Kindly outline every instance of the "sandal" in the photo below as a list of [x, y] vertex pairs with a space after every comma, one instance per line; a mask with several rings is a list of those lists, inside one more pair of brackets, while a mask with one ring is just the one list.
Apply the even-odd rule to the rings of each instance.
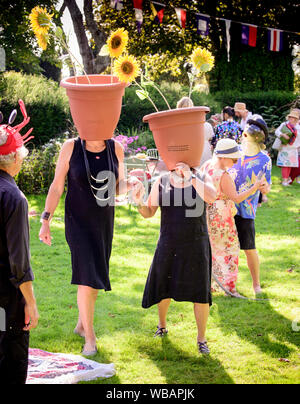
[[157, 326], [157, 330], [154, 335], [154, 337], [162, 337], [168, 334], [168, 330], [166, 328]]
[[210, 350], [209, 349], [206, 341], [204, 342], [203, 343], [198, 341], [197, 343], [198, 345], [198, 349], [199, 353], [206, 355], [210, 354]]

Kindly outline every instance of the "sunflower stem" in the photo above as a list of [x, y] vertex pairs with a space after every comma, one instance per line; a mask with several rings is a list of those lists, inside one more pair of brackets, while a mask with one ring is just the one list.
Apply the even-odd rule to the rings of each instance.
[[81, 67], [87, 79], [89, 85], [91, 82], [88, 75], [85, 70], [84, 67], [78, 60], [75, 56], [70, 50], [68, 44], [61, 38], [54, 34], [50, 34], [55, 38], [58, 39], [59, 43], [60, 41], [61, 46], [65, 48], [69, 55], [72, 66], [74, 70], [76, 84], [78, 84], [77, 74], [76, 69], [76, 67], [73, 61], [73, 58], [77, 64]]
[[[151, 98], [148, 94], [147, 92], [147, 98], [151, 103], [155, 109], [157, 113], [158, 111], [159, 113], [159, 111], [155, 104]], [[144, 91], [146, 90], [136, 81], [133, 82], [138, 86], [138, 87]]]
[[159, 88], [155, 83], [152, 84], [153, 86], [159, 93], [162, 97], [169, 109], [170, 111], [171, 109], [171, 108], [167, 100]]

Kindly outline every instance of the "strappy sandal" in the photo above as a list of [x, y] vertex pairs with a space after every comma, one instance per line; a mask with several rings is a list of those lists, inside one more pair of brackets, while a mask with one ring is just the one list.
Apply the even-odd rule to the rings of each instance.
[[199, 353], [206, 355], [209, 355], [210, 354], [210, 350], [209, 349], [206, 341], [204, 342], [203, 343], [198, 341], [197, 343], [198, 345], [198, 349]]
[[167, 333], [168, 335], [168, 330], [166, 328], [157, 326], [157, 330], [154, 335], [154, 337], [164, 337]]

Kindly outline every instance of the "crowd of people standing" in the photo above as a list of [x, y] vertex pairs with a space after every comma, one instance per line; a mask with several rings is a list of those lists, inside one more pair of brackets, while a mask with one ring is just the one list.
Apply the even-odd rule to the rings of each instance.
[[[90, 357], [97, 353], [96, 336], [94, 329], [94, 313], [99, 289], [110, 290], [109, 265], [113, 237], [114, 219], [114, 205], [110, 200], [116, 194], [121, 194], [131, 191], [139, 213], [145, 218], [150, 218], [161, 208], [161, 223], [160, 236], [147, 279], [142, 302], [143, 309], [158, 305], [158, 323], [155, 336], [164, 337], [167, 333], [167, 315], [171, 300], [193, 302], [197, 328], [197, 343], [200, 354], [208, 354], [209, 350], [205, 335], [209, 309], [212, 302], [212, 275], [230, 296], [241, 297], [236, 289], [240, 249], [244, 250], [252, 278], [254, 291], [257, 296], [262, 292], [260, 284], [260, 263], [255, 241], [255, 219], [260, 196], [270, 193], [272, 162], [265, 150], [268, 133], [268, 128], [263, 118], [248, 111], [244, 103], [238, 102], [232, 107], [224, 107], [220, 120], [212, 118], [213, 128], [209, 123], [205, 123], [205, 148], [200, 167], [191, 167], [179, 161], [174, 170], [158, 178], [146, 201], [144, 185], [136, 178], [126, 179], [124, 172], [124, 154], [122, 148], [115, 140], [103, 141], [83, 141], [79, 138], [68, 140], [63, 146], [58, 159], [54, 181], [50, 187], [41, 221], [40, 240], [50, 246], [51, 240], [50, 223], [63, 192], [66, 177], [68, 181], [65, 216], [66, 236], [72, 259], [72, 283], [77, 285], [78, 319], [74, 332], [84, 339], [83, 354]], [[6, 308], [8, 330], [0, 330], [0, 376], [10, 383], [25, 383], [28, 362], [29, 331], [37, 325], [39, 316], [32, 287], [33, 276], [29, 258], [29, 234], [27, 201], [12, 178], [19, 172], [26, 153], [21, 137], [15, 132], [7, 132], [7, 126], [2, 125], [0, 132], [0, 199], [1, 205], [0, 226], [0, 307]], [[280, 142], [277, 165], [282, 166], [283, 184], [287, 186], [299, 175], [299, 149], [300, 143], [299, 110], [292, 109], [287, 117], [287, 121], [277, 129], [276, 134]], [[182, 196], [188, 193], [196, 208], [201, 207], [199, 215], [185, 215], [194, 206]], [[111, 183], [107, 177], [99, 182], [98, 172], [113, 172], [116, 181]], [[184, 100], [177, 108], [187, 108], [192, 106], [191, 100]], [[108, 189], [102, 199], [98, 199], [96, 190]], [[180, 206], [175, 202], [179, 199], [183, 202]]]

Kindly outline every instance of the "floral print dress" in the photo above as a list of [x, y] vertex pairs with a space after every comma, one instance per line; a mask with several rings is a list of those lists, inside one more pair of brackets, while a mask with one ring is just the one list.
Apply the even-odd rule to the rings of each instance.
[[[207, 205], [207, 221], [212, 253], [212, 269], [213, 273], [224, 287], [231, 292], [235, 292], [238, 273], [239, 256], [240, 248], [234, 217], [237, 211], [234, 202], [230, 200], [221, 192], [220, 187], [221, 179], [225, 171], [215, 167], [216, 162], [212, 159], [205, 163], [201, 168], [206, 175], [210, 176], [217, 191], [217, 197], [215, 202]], [[218, 287], [214, 284], [214, 288]]]

